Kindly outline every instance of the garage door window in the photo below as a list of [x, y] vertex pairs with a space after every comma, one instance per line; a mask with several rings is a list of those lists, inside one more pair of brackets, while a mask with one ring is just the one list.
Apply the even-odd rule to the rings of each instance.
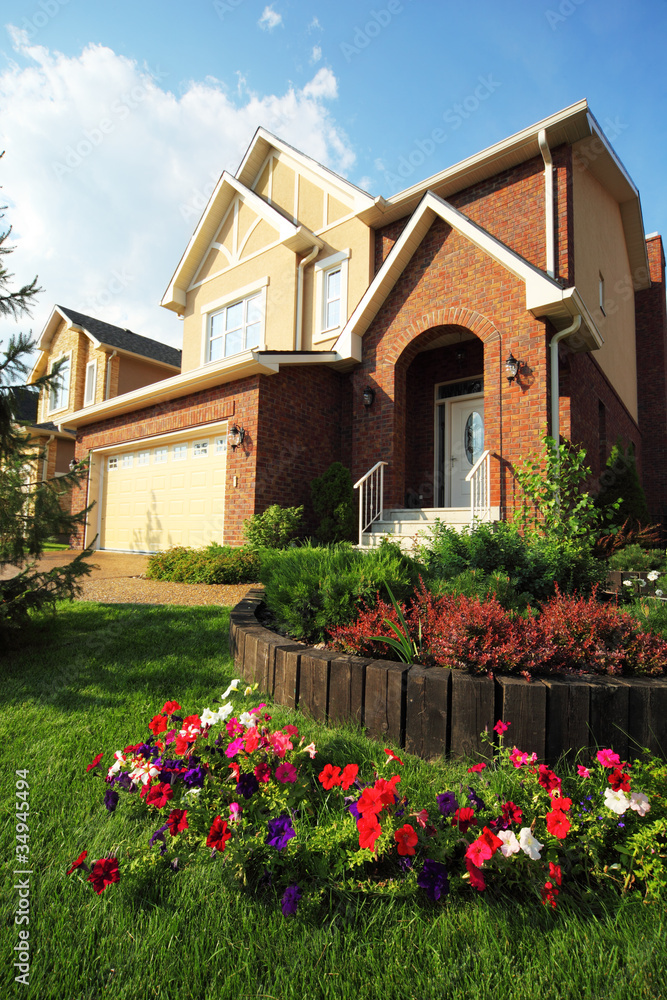
[[167, 447], [161, 447], [154, 450], [154, 463], [159, 464], [167, 462], [168, 456], [168, 451]]
[[208, 441], [204, 441], [200, 442], [195, 442], [193, 450], [193, 458], [203, 458], [208, 456]]
[[117, 470], [118, 466], [118, 459], [117, 455], [112, 457], [109, 457], [108, 462], [108, 468], [110, 471]]
[[227, 451], [227, 440], [226, 435], [216, 438], [215, 447], [215, 451], [216, 455], [225, 455]]
[[133, 454], [126, 454], [122, 456], [121, 463], [122, 468], [132, 468], [133, 464]]
[[150, 451], [143, 451], [138, 453], [137, 458], [137, 464], [140, 466], [145, 466], [149, 464], [150, 460]]
[[175, 461], [183, 461], [187, 459], [187, 444], [177, 444], [173, 446], [172, 453], [172, 459]]

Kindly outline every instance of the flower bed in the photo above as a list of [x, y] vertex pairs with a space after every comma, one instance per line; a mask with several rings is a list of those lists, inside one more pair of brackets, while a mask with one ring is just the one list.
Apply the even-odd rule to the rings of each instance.
[[[216, 709], [185, 716], [177, 702], [171, 700], [154, 716], [140, 742], [116, 751], [106, 767], [104, 804], [111, 814], [127, 794], [148, 834], [141, 848], [127, 857], [107, 856], [88, 866], [84, 850], [66, 873], [84, 873], [98, 895], [126, 876], [167, 875], [183, 869], [201, 850], [209, 850], [211, 870], [262, 896], [272, 895], [286, 917], [295, 914], [304, 895], [325, 902], [334, 894], [361, 893], [429, 899], [436, 905], [444, 904], [449, 893], [497, 891], [555, 908], [561, 892], [576, 900], [597, 885], [623, 892], [638, 890], [647, 902], [659, 899], [667, 887], [667, 765], [650, 758], [630, 764], [608, 747], [567, 773], [556, 773], [531, 753], [503, 744], [511, 722], [496, 722], [496, 754], [486, 733], [488, 759], [461, 770], [460, 780], [419, 793], [402, 781], [403, 760], [390, 749], [378, 749], [378, 762], [364, 769], [355, 761], [333, 757], [305, 741], [294, 724], [275, 729], [263, 703], [237, 714], [231, 701]], [[86, 769], [96, 775], [105, 755], [101, 752]]]

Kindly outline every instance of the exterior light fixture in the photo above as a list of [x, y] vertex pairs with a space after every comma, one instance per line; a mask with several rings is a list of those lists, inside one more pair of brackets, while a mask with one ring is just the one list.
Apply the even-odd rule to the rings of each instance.
[[456, 352], [456, 359], [459, 364], [462, 364], [466, 357], [466, 353], [465, 348], [459, 348]]
[[505, 371], [508, 382], [510, 384], [517, 378], [519, 371], [525, 363], [516, 359], [511, 351], [505, 363]]
[[78, 461], [74, 458], [69, 462], [69, 471], [72, 472], [76, 469], [78, 465]]
[[228, 432], [229, 442], [233, 451], [243, 443], [245, 436], [245, 430], [234, 423]]
[[369, 407], [373, 404], [376, 394], [375, 390], [371, 386], [366, 386], [363, 392], [363, 400], [364, 406]]

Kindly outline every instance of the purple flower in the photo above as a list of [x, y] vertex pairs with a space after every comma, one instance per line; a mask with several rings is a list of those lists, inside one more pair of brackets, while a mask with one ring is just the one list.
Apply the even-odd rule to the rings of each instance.
[[357, 807], [358, 798], [349, 797], [345, 797], [344, 800], [347, 803], [351, 803], [347, 806], [348, 810], [355, 820], [359, 820], [361, 817]]
[[137, 790], [130, 778], [128, 773], [122, 771], [122, 773], [113, 777], [111, 780], [127, 791]]
[[257, 779], [254, 774], [241, 774], [237, 783], [236, 789], [238, 794], [242, 795], [247, 799], [251, 797], [259, 788], [259, 784]]
[[183, 775], [183, 783], [189, 788], [200, 788], [203, 786], [206, 775], [206, 770], [202, 767], [193, 767], [185, 772]]
[[436, 796], [438, 807], [442, 815], [446, 817], [452, 815], [458, 808], [458, 803], [455, 794], [452, 792], [445, 792]]
[[110, 789], [105, 793], [104, 802], [105, 806], [109, 812], [113, 812], [117, 805], [119, 798], [119, 793], [112, 789]]
[[270, 846], [274, 846], [277, 850], [281, 850], [285, 847], [289, 840], [295, 836], [295, 831], [293, 830], [291, 818], [284, 813], [276, 818], [269, 820], [268, 825], [268, 834], [265, 842]]
[[283, 915], [295, 915], [297, 910], [298, 903], [302, 897], [302, 893], [298, 885], [293, 885], [288, 887], [283, 894], [281, 901], [281, 906]]
[[471, 804], [475, 809], [479, 810], [485, 808], [485, 804], [483, 800], [477, 795], [474, 789], [470, 786], [468, 786], [468, 798]]
[[169, 830], [168, 824], [165, 824], [153, 834], [149, 841], [149, 846], [153, 846], [157, 840], [161, 841], [163, 846], [161, 847], [160, 852], [161, 856], [166, 853], [167, 848], [165, 836], [165, 831]]
[[449, 890], [448, 876], [444, 865], [439, 862], [428, 859], [424, 863], [423, 868], [417, 879], [418, 886], [426, 890], [428, 896], [435, 902], [439, 901]]

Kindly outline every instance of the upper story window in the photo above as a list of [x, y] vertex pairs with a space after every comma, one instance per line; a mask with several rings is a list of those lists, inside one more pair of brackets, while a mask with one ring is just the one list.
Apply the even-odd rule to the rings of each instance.
[[347, 293], [349, 250], [344, 250], [315, 263], [316, 309], [314, 337], [322, 339], [337, 335], [347, 319]]
[[92, 405], [95, 401], [97, 376], [97, 361], [93, 360], [87, 364], [86, 368], [84, 398], [84, 406]]
[[263, 315], [263, 294], [257, 293], [234, 303], [211, 315], [208, 342], [207, 360], [212, 361], [239, 353], [259, 345], [262, 337]]
[[71, 355], [67, 355], [63, 358], [57, 360], [62, 362], [56, 378], [49, 391], [48, 402], [48, 407], [49, 413], [66, 408], [69, 402], [69, 394], [71, 370]]

